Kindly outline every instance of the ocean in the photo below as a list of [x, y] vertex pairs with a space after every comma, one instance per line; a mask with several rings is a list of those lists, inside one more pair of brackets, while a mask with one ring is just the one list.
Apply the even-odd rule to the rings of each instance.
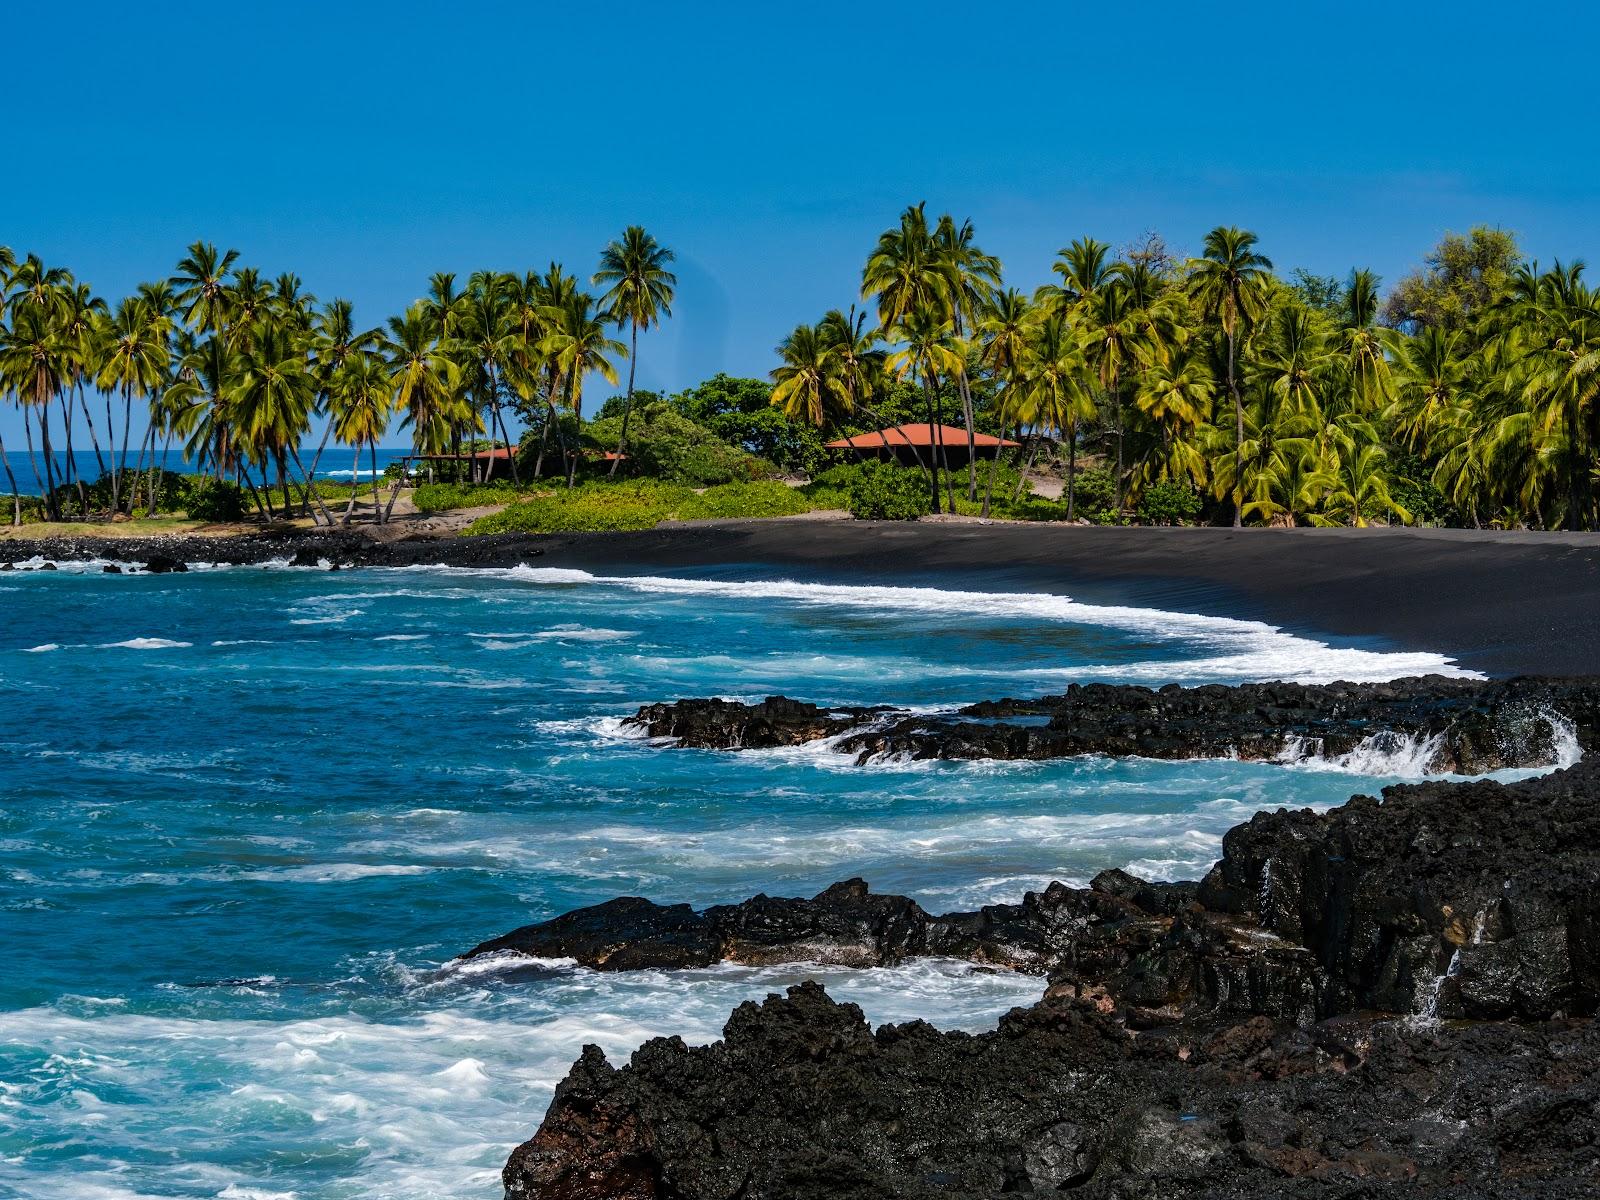
[[565, 570], [219, 568], [152, 577], [64, 563], [62, 570], [0, 573], [0, 680], [7, 702], [0, 754], [0, 1196], [34, 1200], [214, 1197], [235, 1200], [494, 1199], [506, 1153], [535, 1130], [555, 1087], [585, 1043], [599, 1043], [616, 1064], [652, 1035], [714, 1040], [734, 1005], [811, 976], [879, 1022], [925, 1017], [944, 1028], [981, 1029], [1042, 992], [1042, 980], [935, 960], [889, 970], [786, 968], [602, 974], [554, 961], [451, 961], [481, 939], [622, 893], [702, 905], [766, 893], [807, 896], [854, 874], [941, 911], [1012, 899], [1055, 878], [1079, 885], [1109, 866], [1160, 878], [1197, 878], [1217, 856], [1222, 833], [1263, 807], [1331, 805], [1418, 773], [1419, 755], [1402, 747], [1330, 763], [1079, 759], [1050, 763], [873, 763], [860, 767], [821, 746], [738, 754], [669, 749], [630, 735], [620, 720], [643, 702], [702, 695], [944, 707], [985, 698], [1059, 691], [1072, 680], [1167, 682], [1370, 679], [1457, 669], [1444, 658], [1293, 636], [1256, 622], [1078, 603], [1068, 597], [780, 580], [755, 563], [687, 578], [600, 576]]
[[[335, 481], [368, 480], [372, 478], [372, 460], [370, 452], [363, 451], [359, 468], [353, 465], [354, 451], [349, 447], [329, 445], [317, 463], [316, 478]], [[26, 497], [42, 495], [38, 476], [43, 476], [44, 458], [41, 452], [30, 459], [25, 447], [7, 441], [6, 450], [18, 492]], [[103, 447], [99, 460], [92, 451], [74, 450], [75, 476], [91, 484], [120, 458], [120, 447], [117, 454], [106, 454]], [[180, 449], [157, 452], [155, 464], [175, 473], [195, 474], [195, 464], [184, 460]], [[412, 453], [407, 447], [378, 448], [377, 469], [380, 476], [389, 464]], [[54, 451], [51, 458], [58, 480], [62, 478], [68, 458], [65, 451]], [[316, 453], [316, 445], [300, 448], [301, 460], [309, 472]], [[138, 463], [138, 447], [130, 447], [124, 466], [130, 473]], [[290, 470], [292, 483], [300, 478], [291, 461]], [[0, 476], [0, 494], [9, 491], [6, 481]], [[252, 472], [260, 483], [260, 471]]]

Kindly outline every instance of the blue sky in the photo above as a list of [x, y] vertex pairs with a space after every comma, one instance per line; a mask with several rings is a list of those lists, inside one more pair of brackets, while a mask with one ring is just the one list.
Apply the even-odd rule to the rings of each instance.
[[[1215, 223], [1252, 227], [1278, 265], [1341, 274], [1359, 264], [1395, 280], [1445, 231], [1483, 222], [1515, 229], [1532, 256], [1595, 259], [1600, 163], [1590, 150], [1592, 48], [1600, 19], [1582, 5], [1228, 3], [888, 5], [409, 3], [86, 3], [14, 6], [7, 15], [8, 181], [0, 193], [0, 242], [69, 267], [109, 298], [165, 273], [197, 236], [239, 249], [269, 275], [292, 268], [319, 297], [347, 296], [373, 325], [420, 294], [431, 271], [541, 268], [554, 258], [587, 275], [601, 245], [628, 223], [642, 223], [679, 254], [680, 293], [673, 321], [641, 344], [640, 385], [677, 388], [720, 370], [762, 375], [788, 328], [856, 299], [861, 260], [877, 234], [910, 201], [971, 218], [1018, 287], [1043, 282], [1056, 248], [1085, 233], [1120, 245], [1153, 228], [1191, 252]], [[5, 414], [0, 433], [17, 436], [21, 422]]]

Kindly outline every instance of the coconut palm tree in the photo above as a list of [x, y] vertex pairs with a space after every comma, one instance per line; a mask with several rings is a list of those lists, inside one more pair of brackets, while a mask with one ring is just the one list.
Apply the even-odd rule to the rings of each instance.
[[[259, 322], [249, 335], [237, 360], [237, 373], [228, 390], [228, 399], [240, 437], [249, 457], [264, 469], [269, 459], [276, 471], [286, 517], [293, 505], [288, 486], [288, 463], [292, 459], [305, 478], [296, 447], [309, 426], [318, 383], [294, 328], [269, 318]], [[323, 509], [330, 526], [333, 521]]]
[[999, 259], [980, 250], [975, 243], [975, 228], [969, 219], [958, 224], [947, 214], [940, 217], [934, 233], [934, 249], [939, 266], [946, 276], [954, 343], [957, 350], [958, 364], [955, 377], [962, 405], [967, 447], [969, 501], [975, 501], [977, 497], [974, 412], [963, 339], [976, 324], [980, 313], [1001, 282], [1001, 265]]
[[[951, 344], [954, 332], [953, 322], [945, 316], [941, 308], [931, 304], [913, 310], [890, 331], [890, 337], [899, 346], [887, 357], [886, 366], [902, 378], [909, 376], [913, 383], [921, 385], [931, 434], [937, 428], [937, 416], [934, 405], [935, 392], [941, 378], [949, 378], [959, 369], [960, 359]], [[933, 513], [940, 512], [938, 473], [938, 459], [929, 475]], [[949, 508], [954, 511], [953, 490]]]
[[591, 283], [608, 289], [600, 298], [600, 304], [617, 324], [630, 326], [629, 371], [624, 410], [616, 457], [612, 460], [610, 474], [614, 475], [625, 450], [634, 392], [638, 334], [671, 315], [671, 304], [675, 296], [676, 276], [666, 267], [676, 258], [672, 251], [662, 246], [640, 226], [628, 226], [620, 239], [613, 241], [602, 252], [599, 268], [591, 278]]
[[[344, 359], [329, 381], [329, 400], [330, 422], [340, 443], [354, 447], [352, 479], [358, 479], [362, 449], [366, 447], [370, 452], [374, 524], [382, 519], [376, 454], [377, 442], [388, 429], [395, 394], [388, 364], [377, 354], [361, 351]], [[355, 507], [354, 493], [341, 520], [342, 525], [350, 524]]]
[[[382, 353], [387, 362], [394, 409], [402, 414], [402, 428], [411, 427], [413, 450], [419, 454], [437, 454], [448, 446], [460, 409], [460, 369], [440, 335], [442, 324], [423, 302], [416, 302], [402, 316], [389, 318], [389, 331], [381, 341]], [[384, 512], [383, 521], [388, 522], [404, 477], [397, 478]]]
[[[1029, 334], [1036, 315], [1026, 296], [1015, 288], [1009, 288], [992, 296], [983, 311], [978, 328], [979, 363], [1001, 382], [998, 405], [1000, 420], [1000, 441], [1004, 443], [1008, 430], [1015, 420], [1023, 393], [1025, 358]], [[983, 518], [990, 515], [993, 485], [1002, 447], [997, 446], [987, 476], [981, 511]]]
[[[559, 369], [564, 382], [566, 403], [582, 429], [582, 394], [584, 378], [591, 373], [597, 373], [614, 387], [619, 380], [611, 356], [626, 355], [628, 350], [626, 346], [608, 336], [606, 331], [610, 321], [606, 314], [598, 310], [595, 296], [574, 290], [562, 305], [548, 311], [549, 330], [543, 342], [543, 350]], [[569, 459], [567, 482], [569, 488], [575, 483], [577, 460], [574, 454]]]
[[1035, 447], [1040, 436], [1053, 433], [1066, 444], [1068, 452], [1068, 472], [1065, 490], [1068, 520], [1076, 519], [1075, 498], [1077, 455], [1077, 432], [1081, 421], [1093, 415], [1093, 401], [1087, 384], [1091, 372], [1084, 353], [1084, 343], [1058, 309], [1027, 325], [1021, 363], [1024, 390], [1019, 411], [1019, 424], [1033, 427]]
[[146, 400], [163, 385], [170, 359], [169, 329], [165, 314], [155, 311], [148, 300], [140, 295], [122, 299], [112, 314], [101, 322], [100, 335], [101, 348], [96, 379], [97, 385], [107, 397], [108, 427], [110, 423], [110, 395], [120, 390], [124, 401], [124, 416], [121, 453], [112, 473], [112, 512], [122, 511], [123, 488], [132, 419], [132, 400], [136, 396]]
[[[461, 361], [472, 392], [482, 397], [489, 412], [491, 448], [493, 448], [496, 428], [506, 444], [513, 483], [520, 484], [514, 447], [505, 424], [500, 397], [502, 383], [513, 369], [513, 361], [520, 348], [519, 330], [513, 319], [510, 288], [516, 283], [515, 277], [480, 271], [471, 277], [457, 329]], [[485, 479], [492, 478], [496, 457], [488, 456]]]
[[239, 257], [239, 251], [232, 249], [219, 253], [214, 244], [197, 240], [189, 246], [187, 255], [181, 260], [169, 282], [175, 290], [174, 295], [184, 320], [190, 327], [202, 332], [219, 332], [225, 328], [230, 315], [230, 298], [228, 292], [228, 277]]
[[[1233, 227], [1218, 227], [1206, 234], [1203, 257], [1190, 263], [1189, 289], [1206, 318], [1219, 324], [1226, 344], [1226, 386], [1234, 405], [1237, 449], [1245, 441], [1246, 425], [1238, 366], [1238, 344], [1264, 312], [1271, 261], [1254, 250], [1258, 240], [1253, 233]], [[1234, 496], [1234, 523], [1237, 528], [1243, 521], [1243, 491]]]
[[770, 372], [774, 385], [769, 402], [789, 417], [819, 427], [848, 415], [852, 409], [852, 397], [838, 358], [819, 326], [804, 323], [797, 326], [776, 348], [781, 364]]
[[1208, 461], [1200, 435], [1212, 419], [1216, 387], [1212, 369], [1191, 338], [1154, 356], [1140, 377], [1133, 401], [1135, 408], [1160, 430], [1160, 442], [1142, 465], [1139, 482], [1142, 487], [1158, 480], [1187, 483], [1201, 490], [1208, 482]]

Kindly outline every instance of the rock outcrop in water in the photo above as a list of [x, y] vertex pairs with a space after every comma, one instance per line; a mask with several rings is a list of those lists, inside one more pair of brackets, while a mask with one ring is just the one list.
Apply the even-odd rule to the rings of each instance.
[[1387, 789], [1382, 803], [1361, 796], [1331, 812], [1265, 812], [1227, 835], [1221, 860], [1200, 884], [1161, 885], [1106, 871], [1086, 890], [1055, 885], [1016, 904], [933, 917], [907, 898], [872, 895], [859, 880], [836, 885], [811, 900], [758, 899], [699, 912], [623, 899], [527, 928], [475, 949], [573, 957], [602, 968], [815, 959], [869, 965], [936, 953], [1048, 974], [1045, 998], [982, 1035], [940, 1032], [921, 1022], [870, 1031], [855, 1006], [836, 1004], [812, 983], [735, 1011], [719, 1044], [690, 1049], [675, 1037], [648, 1042], [619, 1070], [590, 1046], [560, 1088], [540, 1130], [506, 1164], [506, 1194], [519, 1200], [811, 1197], [972, 1197], [1071, 1191], [1101, 1197], [1437, 1196], [1592, 1197], [1600, 1165], [1600, 769], [1600, 765], [1517, 783], [1431, 783]]
[[882, 708], [847, 707], [830, 709], [776, 695], [753, 705], [717, 699], [690, 699], [641, 707], [630, 723], [651, 737], [674, 738], [681, 746], [733, 750], [792, 745], [832, 738], [834, 749], [864, 761], [879, 757], [918, 759], [1046, 759], [1091, 754], [1172, 759], [1233, 756], [1256, 760], [1301, 756], [1333, 758], [1365, 752], [1375, 757], [1412, 746], [1428, 770], [1472, 775], [1509, 767], [1556, 765], [1569, 737], [1587, 750], [1600, 733], [1600, 678], [1521, 678], [1483, 682], [1429, 676], [1382, 683], [1312, 685], [1284, 683], [1150, 687], [1102, 684], [1073, 685], [1063, 694], [1031, 700], [1003, 700], [968, 706], [952, 716], [909, 715]]

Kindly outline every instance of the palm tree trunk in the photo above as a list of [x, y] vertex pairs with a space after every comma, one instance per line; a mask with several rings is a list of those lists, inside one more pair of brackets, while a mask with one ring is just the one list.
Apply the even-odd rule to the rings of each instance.
[[292, 501], [289, 490], [286, 457], [283, 450], [280, 446], [274, 449], [274, 455], [280, 488], [283, 499], [283, 509], [286, 519], [292, 519]]
[[270, 490], [264, 495], [257, 487], [242, 459], [236, 467], [238, 473], [246, 485], [255, 501], [259, 516], [267, 520], [275, 519], [275, 513], [271, 505]]
[[154, 430], [152, 426], [141, 441], [138, 455], [132, 477], [133, 482], [129, 490], [127, 511], [130, 518], [137, 506], [140, 482], [144, 479], [143, 473], [147, 446], [153, 438]]
[[73, 407], [71, 393], [63, 393], [63, 405], [66, 451], [66, 482], [69, 486], [75, 484], [79, 502], [80, 517], [87, 519], [88, 513], [86, 492], [81, 479], [81, 473], [76, 470], [75, 454], [73, 444]]
[[[373, 510], [373, 519], [375, 525], [380, 522], [380, 490], [378, 484], [377, 462], [376, 455], [376, 436], [369, 443], [372, 468]], [[359, 444], [357, 450], [357, 462], [359, 465]], [[353, 508], [354, 494], [352, 494], [351, 508]]]
[[[309, 499], [314, 500], [322, 517], [330, 528], [334, 525], [333, 517], [316, 488], [315, 483], [307, 473], [298, 455], [297, 448], [291, 444], [290, 449], [292, 460], [306, 482]], [[315, 516], [313, 520], [315, 525]]]
[[[115, 434], [112, 405], [112, 393], [108, 390], [105, 394], [106, 420], [108, 455], [115, 455]], [[111, 462], [112, 502], [109, 517], [120, 511], [120, 473], [113, 458]]]
[[555, 418], [553, 405], [550, 410], [550, 415], [543, 424], [541, 431], [539, 446], [535, 464], [533, 477], [536, 481], [542, 477], [544, 459], [549, 438], [550, 430]]
[[1075, 484], [1077, 449], [1075, 419], [1068, 422], [1067, 434], [1069, 451], [1067, 487], [1068, 505], [1067, 517], [1069, 521], [1075, 520]]
[[49, 408], [50, 401], [47, 393], [40, 407], [41, 415], [41, 446], [47, 485], [46, 506], [52, 520], [59, 520], [61, 516], [59, 500], [56, 491], [53, 451], [50, 435]]
[[[334, 423], [330, 414], [329, 419], [320, 443], [313, 457], [310, 473], [310, 478], [314, 490], [317, 469], [322, 455], [331, 435]], [[309, 501], [304, 510], [304, 515], [311, 516]], [[351, 483], [357, 482], [354, 475]]]
[[[159, 475], [155, 475], [155, 483], [151, 490], [151, 496], [149, 501], [148, 516], [153, 518], [157, 513], [161, 494], [164, 488], [167, 471], [165, 466], [170, 453], [171, 435], [169, 431], [164, 440], [161, 457], [161, 466]], [[154, 454], [152, 449], [152, 459]]]
[[[126, 462], [131, 432], [131, 386], [124, 386], [125, 418], [121, 453], [117, 469], [117, 479], [114, 485], [114, 498], [119, 497], [121, 478], [126, 468]], [[129, 509], [131, 515], [132, 504], [130, 500]], [[122, 510], [117, 506], [117, 512]]]
[[984, 518], [989, 518], [991, 511], [991, 502], [998, 461], [1006, 438], [1007, 424], [1003, 419], [1000, 428], [999, 443], [995, 448], [987, 475], [980, 515]]
[[[938, 457], [930, 452], [932, 467], [930, 474], [930, 481], [932, 512], [936, 514], [941, 511], [938, 477]], [[933, 397], [927, 383], [926, 374], [921, 381], [925, 400], [925, 407], [928, 418], [931, 444], [934, 419]]]
[[13, 503], [13, 516], [12, 523], [14, 527], [19, 527], [22, 523], [22, 513], [20, 501], [20, 496], [15, 477], [4, 446], [3, 437], [0, 437], [0, 465], [3, 465], [10, 490]]
[[619, 437], [617, 455], [612, 461], [608, 476], [615, 476], [626, 445], [627, 433], [634, 393], [637, 347], [638, 323], [636, 319], [632, 324], [628, 388], [626, 395], [624, 415]]
[[[355, 445], [353, 462], [351, 475], [352, 483], [351, 491], [342, 517], [340, 521], [340, 526], [348, 526], [351, 522], [356, 502], [356, 497], [359, 493], [359, 473], [363, 444], [358, 440]], [[374, 472], [374, 481], [375, 501], [374, 510], [376, 513], [376, 477]]]
[[79, 403], [85, 418], [97, 464], [97, 468], [102, 478], [106, 474], [106, 468], [97, 435], [87, 403], [86, 395], [80, 382], [78, 386]]
[[[29, 460], [41, 497], [45, 496], [45, 485], [39, 469], [33, 438], [31, 416], [32, 408], [28, 405], [23, 405], [24, 427]], [[47, 506], [45, 510], [48, 516]]]
[[[1234, 333], [1230, 330], [1227, 334], [1227, 367], [1228, 387], [1234, 403], [1236, 422], [1236, 437], [1235, 450], [1237, 459], [1244, 440], [1244, 421], [1241, 395], [1237, 384], [1236, 371], [1236, 350]], [[1236, 470], [1234, 528], [1242, 528], [1243, 478], [1242, 472]]]

